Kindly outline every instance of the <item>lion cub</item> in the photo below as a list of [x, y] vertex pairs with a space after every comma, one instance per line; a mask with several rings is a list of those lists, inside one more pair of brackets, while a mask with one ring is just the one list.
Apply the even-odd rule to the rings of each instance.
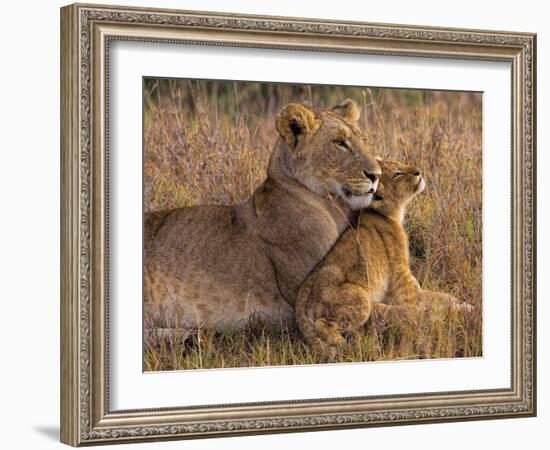
[[412, 307], [416, 306], [419, 285], [410, 270], [409, 261], [408, 238], [402, 225], [406, 206], [412, 198], [424, 190], [425, 184], [418, 168], [395, 161], [379, 161], [382, 171], [379, 187], [369, 208], [361, 211], [356, 229], [348, 229], [339, 239], [331, 251], [303, 283], [299, 292], [296, 305], [296, 321], [307, 342], [315, 349], [323, 354], [324, 360], [330, 360], [335, 356], [337, 347], [344, 342], [342, 332], [356, 330], [367, 322], [375, 303], [397, 303]]

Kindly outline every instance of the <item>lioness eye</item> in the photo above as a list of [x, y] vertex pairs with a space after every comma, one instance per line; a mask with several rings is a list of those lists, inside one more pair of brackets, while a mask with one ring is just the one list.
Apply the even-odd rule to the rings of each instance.
[[347, 151], [349, 150], [349, 146], [348, 145], [345, 141], [339, 140], [335, 141], [334, 142], [335, 146], [339, 148], [340, 150]]

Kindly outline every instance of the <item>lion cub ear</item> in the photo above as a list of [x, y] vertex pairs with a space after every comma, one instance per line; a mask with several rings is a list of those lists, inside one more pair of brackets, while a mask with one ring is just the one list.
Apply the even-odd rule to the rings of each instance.
[[357, 122], [360, 117], [360, 111], [358, 107], [354, 101], [348, 98], [341, 103], [333, 107], [332, 110], [341, 116], [345, 119], [350, 122]]
[[303, 105], [292, 103], [285, 106], [276, 119], [276, 127], [279, 133], [290, 149], [295, 149], [297, 145], [318, 128], [319, 124], [313, 112]]

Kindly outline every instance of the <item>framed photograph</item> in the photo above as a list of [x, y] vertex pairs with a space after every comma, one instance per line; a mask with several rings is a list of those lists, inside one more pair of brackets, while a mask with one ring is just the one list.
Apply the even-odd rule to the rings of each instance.
[[536, 36], [530, 33], [456, 29], [74, 4], [61, 9], [61, 263], [61, 441], [74, 446], [98, 444], [532, 416], [536, 414], [535, 282], [536, 200], [535, 136]]

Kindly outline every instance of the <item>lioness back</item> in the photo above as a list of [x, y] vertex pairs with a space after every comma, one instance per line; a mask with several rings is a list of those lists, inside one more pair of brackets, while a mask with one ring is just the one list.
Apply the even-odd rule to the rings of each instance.
[[[284, 320], [292, 316], [291, 308], [275, 291], [276, 281], [272, 263], [266, 255], [264, 242], [254, 237], [243, 221], [243, 216], [250, 212], [248, 207], [205, 206], [178, 209], [165, 216], [155, 235], [154, 246], [146, 252], [145, 287], [145, 302], [157, 304], [162, 308], [161, 322], [155, 326], [194, 329], [208, 324], [213, 329], [237, 327], [252, 310]], [[239, 302], [230, 300], [238, 297]]]
[[381, 161], [382, 174], [378, 191], [370, 208], [361, 212], [356, 229], [349, 229], [342, 235], [333, 248], [311, 275], [306, 279], [299, 292], [296, 307], [296, 321], [306, 340], [328, 360], [334, 356], [337, 346], [343, 342], [342, 332], [356, 330], [366, 322], [372, 311], [374, 304], [397, 300], [404, 304], [415, 305], [419, 285], [410, 270], [409, 262], [408, 239], [402, 224], [405, 208], [410, 199], [424, 189], [424, 183], [417, 168], [390, 161]]

